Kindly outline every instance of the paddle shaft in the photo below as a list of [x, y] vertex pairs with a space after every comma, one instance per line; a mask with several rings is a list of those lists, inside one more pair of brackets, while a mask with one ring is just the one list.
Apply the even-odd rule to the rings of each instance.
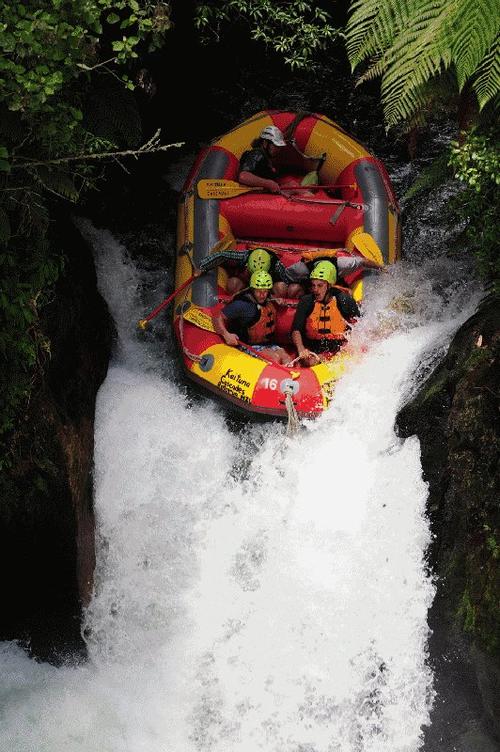
[[[205, 199], [220, 199], [236, 197], [249, 192], [269, 193], [263, 188], [246, 186], [230, 181], [204, 179], [199, 181], [197, 185], [198, 193], [199, 197]], [[333, 184], [301, 186], [282, 186], [280, 192], [285, 193], [289, 191], [331, 190], [339, 188], [347, 188], [356, 189], [356, 183], [351, 184], [343, 184], [337, 185]]]
[[195, 275], [193, 275], [185, 281], [179, 288], [172, 293], [160, 304], [146, 317], [140, 322], [148, 322], [157, 316], [160, 311], [162, 310], [181, 292], [195, 279]]

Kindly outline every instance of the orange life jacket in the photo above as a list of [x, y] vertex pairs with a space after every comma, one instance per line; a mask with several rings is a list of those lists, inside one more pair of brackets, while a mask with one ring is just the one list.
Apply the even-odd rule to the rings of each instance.
[[276, 309], [272, 302], [267, 302], [262, 306], [258, 305], [260, 315], [256, 323], [248, 327], [248, 344], [262, 344], [267, 342], [271, 339], [275, 329], [276, 321]]
[[315, 302], [313, 310], [307, 318], [305, 324], [305, 334], [308, 339], [313, 340], [319, 340], [323, 339], [336, 340], [343, 339], [348, 326], [347, 322], [342, 316], [338, 308], [335, 296], [333, 296], [325, 303], [319, 302]]

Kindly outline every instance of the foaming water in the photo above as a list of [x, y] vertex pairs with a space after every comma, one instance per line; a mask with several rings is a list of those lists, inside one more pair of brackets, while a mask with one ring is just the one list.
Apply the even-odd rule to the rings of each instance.
[[145, 280], [112, 236], [85, 226], [94, 244], [101, 287], [118, 327], [117, 355], [98, 397], [96, 424], [96, 499], [98, 554], [95, 594], [84, 621], [90, 661], [82, 666], [57, 668], [36, 663], [14, 644], [3, 644], [0, 748], [14, 752], [256, 752], [415, 752], [420, 748], [422, 727], [428, 722], [433, 695], [431, 672], [426, 664], [427, 614], [434, 590], [422, 560], [429, 540], [418, 440], [400, 441], [393, 429], [398, 409], [442, 351], [454, 330], [474, 309], [475, 299], [464, 293], [449, 266], [401, 267], [371, 283], [365, 317], [353, 335], [353, 346], [370, 345], [337, 387], [333, 409], [288, 440], [281, 425], [251, 426], [234, 434], [210, 400], [191, 403], [164, 366], [163, 343], [136, 337], [133, 324], [142, 314], [138, 291]]

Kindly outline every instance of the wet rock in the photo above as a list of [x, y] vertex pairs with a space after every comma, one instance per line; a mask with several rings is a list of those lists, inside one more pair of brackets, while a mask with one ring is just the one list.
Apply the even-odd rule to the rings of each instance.
[[9, 573], [3, 595], [0, 622], [0, 639], [16, 639], [28, 645], [34, 655], [57, 662], [67, 654], [83, 651], [80, 629], [81, 609], [91, 598], [95, 560], [92, 474], [95, 397], [107, 371], [113, 332], [106, 305], [97, 291], [94, 267], [90, 251], [68, 218], [59, 218], [51, 242], [64, 249], [66, 261], [63, 274], [57, 284], [53, 300], [43, 310], [41, 328], [50, 345], [50, 352], [35, 384], [26, 418], [16, 431], [14, 460], [11, 469], [2, 477], [3, 501], [0, 513], [0, 548], [4, 572]]
[[438, 594], [430, 618], [435, 630], [430, 645], [432, 659], [445, 652], [466, 654], [468, 663], [474, 667], [475, 676], [468, 679], [471, 694], [477, 689], [481, 694], [487, 718], [486, 724], [500, 739], [500, 607], [500, 503], [498, 461], [500, 450], [498, 405], [498, 369], [500, 342], [500, 320], [498, 300], [490, 297], [457, 333], [444, 360], [432, 374], [414, 400], [402, 410], [398, 417], [399, 432], [405, 437], [416, 433], [421, 441], [424, 476], [429, 484], [428, 506], [434, 539], [429, 555], [430, 565], [437, 576]]

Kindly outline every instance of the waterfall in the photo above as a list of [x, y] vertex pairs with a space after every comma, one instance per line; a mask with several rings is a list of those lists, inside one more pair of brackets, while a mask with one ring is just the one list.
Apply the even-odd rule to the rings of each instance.
[[394, 431], [395, 415], [444, 351], [455, 329], [473, 312], [478, 298], [465, 290], [450, 260], [429, 261], [419, 268], [403, 262], [387, 274], [368, 279], [365, 315], [352, 334], [353, 344], [367, 349], [339, 382], [331, 409], [315, 421], [305, 422], [298, 436], [288, 439], [281, 423], [232, 428], [210, 398], [194, 399], [172, 364], [173, 346], [170, 338], [138, 335], [133, 324], [145, 313], [139, 292], [146, 285], [151, 296], [162, 284], [135, 266], [114, 236], [85, 223], [83, 229], [94, 244], [100, 287], [118, 327], [116, 354], [98, 397], [96, 417], [95, 490], [98, 556], [94, 597], [85, 615], [84, 632], [89, 651], [88, 663], [58, 668], [33, 661], [15, 643], [2, 643], [0, 749], [12, 752], [377, 752], [417, 752], [433, 701], [433, 677], [427, 662], [427, 614], [435, 588], [423, 560], [430, 538], [418, 439], [401, 440]]

